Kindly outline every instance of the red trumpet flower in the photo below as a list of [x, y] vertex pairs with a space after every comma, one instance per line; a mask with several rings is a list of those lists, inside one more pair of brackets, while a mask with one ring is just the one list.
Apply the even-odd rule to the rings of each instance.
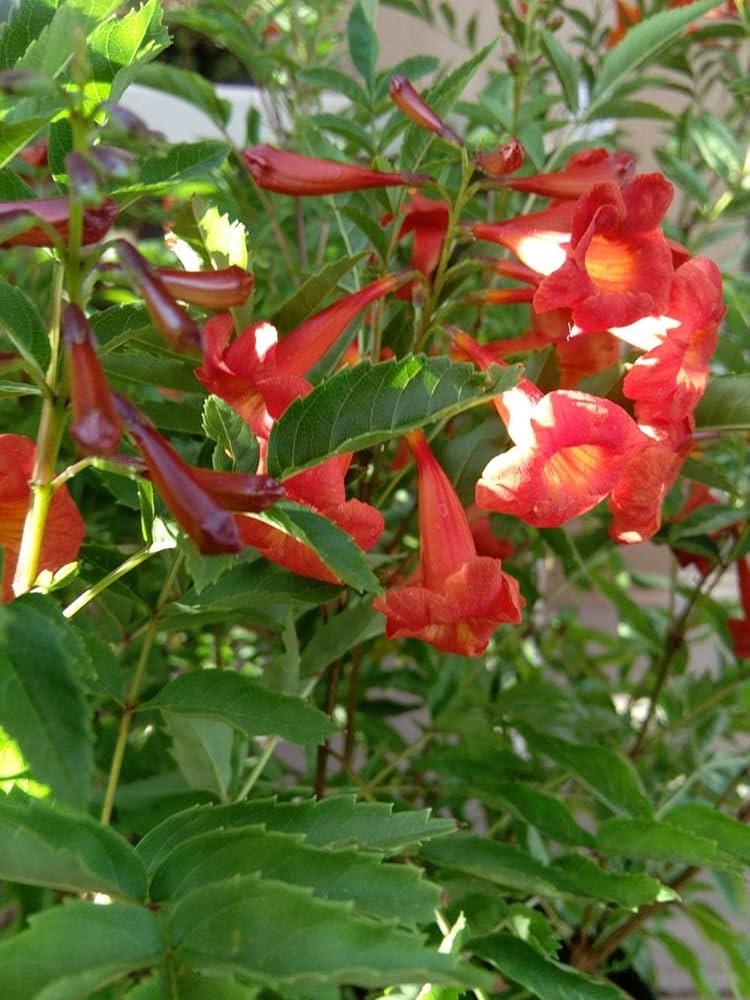
[[[0, 545], [4, 554], [1, 601], [6, 602], [13, 599], [12, 583], [15, 573], [25, 519], [31, 498], [30, 483], [33, 472], [35, 457], [35, 444], [30, 438], [14, 434], [2, 434], [0, 438]], [[62, 486], [55, 491], [48, 513], [39, 561], [39, 570], [55, 571], [76, 559], [85, 534], [84, 523], [66, 487]]]
[[154, 325], [173, 349], [178, 351], [202, 347], [200, 327], [176, 301], [157, 271], [151, 269], [147, 262], [137, 250], [124, 239], [117, 242], [120, 260], [137, 284], [148, 313]]
[[737, 562], [738, 580], [742, 613], [742, 618], [727, 619], [727, 626], [732, 637], [735, 655], [741, 658], [750, 658], [750, 561], [747, 556]]
[[278, 193], [300, 196], [332, 194], [378, 187], [420, 185], [428, 183], [431, 179], [424, 175], [401, 172], [389, 173], [331, 160], [319, 159], [277, 149], [267, 145], [260, 145], [249, 148], [244, 154], [248, 169], [258, 187]]
[[200, 271], [188, 271], [177, 269], [159, 268], [157, 273], [167, 291], [175, 298], [203, 308], [224, 310], [243, 305], [251, 293], [254, 283], [254, 276], [238, 266], [234, 265], [223, 269]]
[[391, 77], [389, 85], [389, 96], [396, 106], [412, 121], [442, 138], [459, 146], [463, 145], [462, 140], [450, 127], [445, 124], [427, 104], [405, 76], [397, 74]]
[[409, 444], [416, 458], [419, 482], [420, 567], [414, 581], [388, 590], [385, 596], [376, 598], [373, 607], [386, 616], [386, 634], [391, 638], [417, 637], [441, 650], [469, 656], [478, 656], [483, 653], [493, 633], [501, 623], [520, 623], [524, 600], [520, 594], [517, 581], [504, 572], [498, 559], [478, 555], [466, 514], [448, 478], [432, 454], [421, 432], [415, 431], [408, 435]]
[[[40, 219], [49, 227], [56, 231], [63, 243], [67, 244], [70, 206], [67, 197], [45, 199], [28, 199], [0, 202], [0, 227], [17, 220], [28, 218], [28, 226], [0, 242], [1, 247], [23, 246], [50, 247], [54, 243], [47, 228], [34, 224], [33, 217]], [[82, 244], [87, 245], [98, 242], [109, 230], [118, 212], [117, 204], [112, 199], [106, 199], [100, 205], [87, 207], [83, 211]]]
[[71, 386], [71, 399], [74, 417], [70, 431], [78, 446], [80, 452], [85, 455], [99, 454], [110, 455], [116, 451], [120, 440], [122, 427], [96, 351], [96, 343], [93, 333], [84, 313], [77, 305], [69, 304], [64, 311], [62, 321], [63, 339], [68, 352]]

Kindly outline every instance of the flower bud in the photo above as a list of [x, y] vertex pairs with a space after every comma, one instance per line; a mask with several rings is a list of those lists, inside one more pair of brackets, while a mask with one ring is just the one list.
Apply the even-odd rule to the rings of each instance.
[[181, 351], [195, 347], [201, 349], [201, 335], [199, 326], [176, 301], [157, 272], [152, 270], [140, 253], [125, 240], [119, 240], [117, 244], [121, 262], [136, 282], [151, 320], [174, 350]]
[[234, 265], [223, 269], [199, 271], [188, 271], [177, 269], [159, 268], [158, 275], [168, 292], [176, 298], [206, 309], [227, 309], [243, 305], [251, 293], [254, 283], [253, 275], [238, 266]]
[[[0, 243], [1, 247], [16, 246], [48, 247], [53, 245], [53, 240], [48, 229], [34, 224], [33, 217], [40, 219], [49, 227], [57, 232], [63, 243], [68, 243], [69, 201], [67, 197], [45, 199], [24, 199], [0, 202], [0, 227], [8, 223], [28, 217], [28, 226], [14, 233]], [[82, 244], [87, 245], [98, 242], [110, 228], [118, 211], [117, 205], [112, 199], [105, 199], [100, 205], [85, 207], [83, 217]]]
[[389, 87], [389, 95], [391, 99], [408, 118], [422, 127], [459, 146], [463, 145], [462, 141], [454, 131], [442, 121], [426, 103], [405, 76], [398, 74], [391, 77]]
[[250, 147], [244, 154], [248, 169], [258, 187], [278, 193], [300, 196], [313, 195], [324, 195], [386, 186], [417, 186], [431, 182], [431, 178], [424, 175], [401, 172], [384, 172], [341, 162], [310, 157], [282, 150], [266, 145]]
[[65, 307], [62, 319], [63, 340], [68, 353], [71, 384], [71, 399], [74, 417], [70, 432], [77, 444], [80, 452], [85, 455], [112, 455], [117, 449], [121, 435], [121, 422], [115, 410], [114, 403], [97, 355], [94, 335], [82, 310], [76, 305], [70, 304]]
[[512, 139], [495, 150], [476, 153], [473, 158], [475, 165], [485, 173], [494, 176], [500, 176], [511, 173], [519, 169], [523, 165], [525, 154], [524, 148], [518, 140]]

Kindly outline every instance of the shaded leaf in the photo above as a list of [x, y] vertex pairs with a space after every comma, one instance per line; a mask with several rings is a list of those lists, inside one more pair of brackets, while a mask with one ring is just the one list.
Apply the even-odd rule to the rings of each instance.
[[34, 117], [30, 117], [18, 122], [3, 122], [0, 129], [0, 167], [4, 167], [17, 153], [33, 140], [48, 123], [57, 111], [53, 108], [48, 114]]
[[373, 446], [430, 422], [447, 419], [468, 408], [491, 400], [493, 396], [511, 387], [517, 381], [518, 371], [516, 367], [480, 372], [472, 365], [451, 363], [446, 357], [430, 358], [419, 354], [372, 365], [369, 361], [338, 372], [318, 386], [306, 397], [296, 400], [275, 423], [268, 442], [268, 472], [282, 478], [318, 463], [330, 456]]
[[212, 84], [204, 77], [196, 72], [162, 62], [153, 62], [138, 68], [135, 81], [144, 86], [161, 91], [189, 102], [202, 111], [218, 126], [227, 125], [231, 112], [231, 102], [218, 96]]
[[692, 865], [712, 867], [726, 867], [729, 857], [719, 850], [716, 841], [665, 822], [645, 819], [630, 819], [616, 817], [603, 822], [598, 829], [596, 839], [597, 849], [605, 854], [665, 862], [682, 862]]
[[112, 196], [119, 200], [131, 200], [136, 196], [146, 194], [154, 195], [174, 194], [177, 187], [183, 196], [188, 185], [192, 190], [202, 189], [197, 181], [207, 181], [209, 189], [214, 188], [210, 175], [223, 164], [229, 153], [229, 145], [215, 140], [203, 140], [195, 143], [179, 143], [171, 145], [165, 155], [152, 157], [143, 162], [138, 182], [115, 191]]
[[56, 809], [42, 801], [30, 800], [23, 802], [0, 797], [0, 876], [15, 882], [49, 887], [65, 892], [99, 892], [143, 901], [146, 893], [146, 871], [143, 863], [134, 850], [119, 834], [85, 815], [75, 816]]
[[354, 103], [367, 107], [369, 103], [368, 95], [353, 77], [333, 67], [325, 66], [312, 66], [301, 69], [297, 77], [301, 82], [309, 84], [318, 92], [323, 89], [330, 90], [340, 93], [349, 98]]
[[709, 805], [694, 803], [677, 806], [664, 815], [663, 821], [695, 835], [715, 841], [720, 849], [733, 856], [746, 865], [750, 865], [750, 828], [735, 818], [724, 814]]
[[358, 803], [353, 795], [339, 795], [318, 800], [290, 803], [267, 799], [227, 806], [200, 806], [172, 816], [146, 835], [136, 849], [152, 872], [173, 848], [187, 838], [214, 830], [261, 824], [270, 830], [304, 835], [308, 843], [318, 846], [342, 847], [348, 844], [393, 855], [405, 848], [454, 831], [456, 826], [452, 820], [431, 818], [429, 810], [417, 810], [394, 813], [392, 803]]
[[37, 309], [21, 289], [0, 277], [0, 329], [18, 352], [37, 373], [43, 374], [49, 362], [50, 352], [46, 329]]
[[342, 611], [330, 617], [312, 637], [305, 647], [300, 664], [300, 672], [302, 676], [314, 673], [320, 674], [325, 668], [345, 654], [352, 648], [360, 643], [383, 633], [383, 621], [381, 616], [373, 610], [369, 603], [351, 603]]
[[546, 896], [559, 894], [546, 866], [518, 847], [500, 843], [478, 836], [461, 835], [430, 843], [422, 847], [420, 854], [430, 862], [483, 878], [493, 883], [515, 891], [523, 895], [538, 893]]
[[526, 989], [539, 1000], [623, 1000], [620, 991], [610, 984], [601, 982], [583, 974], [568, 966], [564, 966], [540, 955], [538, 951], [517, 937], [502, 932], [474, 940], [472, 944], [477, 953], [489, 960], [506, 976]]
[[218, 396], [210, 395], [203, 404], [202, 419], [202, 426], [205, 433], [216, 445], [213, 457], [214, 469], [254, 474], [258, 465], [259, 449], [257, 440], [246, 423], [232, 407]]
[[737, 430], [745, 430], [750, 428], [750, 373], [733, 375], [715, 376], [709, 380], [706, 390], [695, 411], [696, 423], [699, 428], [707, 428]]
[[566, 105], [571, 112], [576, 112], [578, 107], [578, 67], [575, 60], [560, 43], [552, 32], [543, 29], [540, 34], [541, 46], [560, 84]]
[[349, 50], [352, 62], [355, 67], [367, 84], [368, 88], [372, 88], [379, 51], [379, 45], [377, 35], [373, 26], [367, 16], [361, 3], [357, 2], [352, 9], [347, 25], [347, 31]]
[[323, 301], [337, 286], [341, 278], [366, 256], [364, 252], [355, 255], [336, 259], [308, 277], [303, 283], [272, 316], [270, 321], [282, 335], [292, 330], [313, 313], [321, 308]]
[[232, 757], [234, 734], [232, 727], [223, 721], [210, 718], [196, 718], [165, 710], [164, 715], [168, 730], [172, 738], [172, 754], [188, 785], [192, 788], [208, 791], [222, 801], [227, 801], [229, 784], [232, 776]]
[[93, 759], [88, 709], [76, 676], [78, 662], [85, 653], [75, 630], [63, 619], [58, 607], [52, 600], [33, 595], [20, 598], [7, 605], [0, 605], [0, 724], [17, 741], [37, 780], [50, 785], [55, 795], [70, 805], [84, 810], [88, 800], [89, 782]]
[[519, 781], [511, 782], [500, 781], [492, 789], [492, 796], [500, 799], [509, 809], [511, 813], [562, 844], [592, 846], [594, 838], [577, 823], [564, 803], [551, 795], [538, 790], [531, 785]]
[[30, 917], [30, 928], [0, 943], [0, 995], [15, 1000], [79, 1000], [98, 989], [131, 973], [157, 965], [164, 960], [165, 946], [153, 913], [146, 909], [122, 903], [100, 906], [87, 902], [69, 900], [63, 905]]
[[242, 674], [227, 671], [203, 670], [179, 676], [171, 681], [153, 698], [142, 704], [141, 708], [159, 708], [186, 715], [218, 719], [227, 722], [250, 737], [261, 735], [277, 735], [293, 742], [316, 745], [335, 730], [327, 716], [297, 698], [266, 689]]
[[656, 879], [644, 874], [635, 874], [604, 870], [593, 861], [581, 855], [571, 854], [554, 859], [550, 866], [552, 876], [559, 887], [563, 888], [567, 884], [569, 894], [603, 900], [631, 909], [635, 909], [656, 901], [663, 901], [676, 898], [674, 893]]
[[315, 979], [371, 986], [400, 982], [419, 983], [429, 981], [451, 985], [487, 984], [490, 978], [464, 963], [426, 947], [417, 935], [352, 914], [349, 905], [316, 899], [303, 889], [268, 880], [238, 878], [198, 889], [178, 900], [170, 916], [169, 925], [177, 963], [187, 962], [199, 968], [216, 967], [249, 975], [257, 982], [280, 983]]

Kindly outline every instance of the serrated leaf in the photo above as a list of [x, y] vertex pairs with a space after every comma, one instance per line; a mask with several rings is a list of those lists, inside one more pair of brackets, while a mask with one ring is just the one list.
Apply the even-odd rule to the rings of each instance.
[[477, 953], [490, 961], [509, 979], [523, 987], [539, 1000], [622, 1000], [622, 993], [612, 985], [598, 981], [568, 966], [562, 965], [541, 955], [535, 948], [518, 938], [504, 932], [473, 940], [472, 945]]
[[56, 809], [42, 801], [30, 800], [26, 803], [7, 800], [4, 796], [0, 798], [0, 877], [21, 883], [49, 887], [66, 893], [97, 892], [143, 901], [146, 894], [146, 869], [134, 849], [118, 833], [85, 815], [75, 816]]
[[333, 67], [313, 66], [302, 69], [297, 76], [301, 82], [312, 85], [316, 91], [326, 89], [340, 93], [347, 97], [354, 103], [367, 107], [369, 103], [368, 95], [353, 77]]
[[671, 862], [683, 862], [687, 864], [711, 867], [726, 867], [729, 860], [719, 849], [716, 841], [668, 823], [654, 820], [616, 817], [603, 822], [598, 829], [596, 837], [597, 848], [601, 853], [647, 860]]
[[599, 745], [576, 744], [528, 730], [524, 726], [523, 734], [532, 750], [541, 752], [572, 773], [593, 795], [614, 812], [638, 816], [650, 816], [652, 809], [637, 772], [629, 760], [609, 748]]
[[308, 277], [303, 283], [272, 316], [270, 321], [282, 335], [292, 330], [317, 310], [319, 310], [324, 300], [337, 286], [340, 280], [358, 263], [367, 255], [363, 252], [352, 256], [336, 259]]
[[163, 687], [155, 697], [143, 704], [141, 708], [159, 708], [186, 715], [218, 719], [227, 722], [250, 737], [262, 735], [276, 735], [295, 743], [315, 745], [331, 734], [335, 729], [326, 715], [297, 698], [266, 689], [243, 675], [228, 671], [203, 670], [179, 676]]
[[144, 306], [132, 303], [113, 306], [93, 314], [90, 319], [90, 323], [100, 346], [100, 354], [108, 353], [101, 349], [107, 346], [111, 340], [124, 338], [128, 335], [134, 336], [138, 333], [148, 330], [152, 325]]
[[745, 864], [750, 866], [750, 828], [735, 818], [724, 814], [710, 806], [697, 803], [686, 803], [675, 807], [663, 816], [663, 821], [681, 829], [716, 842], [719, 848]]
[[30, 928], [0, 943], [0, 995], [15, 1000], [80, 1000], [106, 985], [163, 962], [166, 949], [154, 914], [144, 908], [118, 903], [100, 907], [88, 902], [67, 900], [65, 904], [30, 917]]
[[540, 34], [541, 45], [560, 84], [565, 103], [569, 110], [574, 113], [578, 110], [578, 66], [576, 62], [566, 49], [562, 46], [553, 33], [543, 28]]
[[662, 11], [651, 16], [632, 27], [621, 42], [607, 53], [596, 76], [592, 97], [592, 104], [598, 104], [613, 94], [620, 83], [636, 70], [653, 58], [671, 42], [680, 35], [687, 26], [714, 6], [714, 0], [699, 0], [699, 2], [675, 9]]
[[34, 70], [54, 78], [66, 67], [72, 56], [71, 39], [78, 37], [84, 39], [119, 6], [117, 0], [67, 0], [57, 6], [53, 16], [40, 32], [36, 35], [20, 60], [15, 64], [15, 68]]
[[390, 855], [426, 840], [443, 836], [456, 830], [453, 820], [431, 818], [429, 810], [413, 810], [394, 813], [391, 803], [358, 803], [353, 795], [348, 794], [294, 803], [265, 799], [228, 806], [200, 806], [172, 816], [148, 833], [139, 843], [136, 849], [152, 873], [174, 847], [186, 839], [214, 830], [258, 825], [290, 834], [304, 835], [307, 843], [317, 846], [340, 847], [352, 845]]
[[43, 322], [35, 306], [20, 288], [7, 282], [4, 278], [0, 277], [0, 330], [13, 345], [18, 352], [37, 374], [43, 377], [50, 358], [49, 342]]
[[147, 0], [138, 7], [130, 10], [122, 16], [108, 20], [98, 26], [88, 37], [87, 46], [91, 70], [85, 93], [97, 103], [110, 99], [118, 100], [126, 88], [133, 80], [138, 72], [137, 63], [153, 58], [169, 44], [169, 38], [166, 28], [162, 26], [162, 9], [158, 0]]
[[0, 724], [17, 741], [37, 780], [51, 786], [56, 796], [74, 807], [85, 809], [88, 800], [90, 775], [93, 761], [88, 709], [76, 677], [76, 661], [80, 651], [80, 644], [72, 627], [64, 620], [54, 601], [34, 595], [20, 598], [0, 608]]
[[168, 731], [172, 739], [172, 754], [189, 787], [209, 792], [224, 803], [228, 798], [228, 789], [232, 775], [232, 758], [234, 739], [234, 729], [225, 722], [210, 718], [193, 717], [165, 710], [163, 712]]
[[418, 869], [410, 866], [383, 864], [380, 858], [351, 850], [323, 848], [304, 843], [299, 835], [268, 831], [259, 826], [217, 830], [185, 840], [171, 851], [153, 874], [150, 896], [156, 901], [179, 897], [202, 885], [230, 879], [234, 876], [259, 874], [263, 877], [311, 889], [316, 897], [353, 903], [356, 909], [369, 915], [408, 924], [431, 921], [439, 899], [439, 888], [423, 879]]
[[177, 187], [184, 196], [188, 187], [193, 190], [203, 190], [206, 183], [209, 189], [213, 188], [212, 174], [225, 162], [230, 150], [229, 146], [222, 142], [214, 140], [203, 140], [195, 143], [179, 143], [171, 145], [166, 155], [152, 157], [143, 162], [137, 183], [116, 190], [112, 195], [115, 199], [131, 201], [134, 197], [146, 194], [152, 195], [173, 194]]
[[349, 534], [327, 519], [306, 506], [281, 500], [257, 518], [278, 528], [315, 551], [337, 578], [357, 591], [379, 593], [381, 589], [379, 582], [368, 564], [365, 554]]
[[196, 72], [162, 62], [141, 65], [136, 72], [136, 82], [144, 86], [161, 91], [189, 102], [202, 111], [216, 124], [221, 128], [228, 123], [231, 112], [231, 102], [218, 96], [212, 84], [204, 77]]
[[551, 795], [540, 791], [529, 784], [517, 781], [500, 781], [492, 789], [492, 797], [500, 799], [514, 815], [538, 829], [543, 833], [562, 844], [589, 846], [593, 845], [593, 837], [577, 823], [563, 802]]
[[695, 411], [696, 423], [701, 429], [705, 428], [735, 430], [750, 430], [750, 374], [737, 374], [712, 377], [709, 381], [706, 390]]
[[352, 9], [347, 25], [347, 34], [350, 57], [354, 66], [371, 89], [374, 82], [375, 70], [379, 52], [379, 45], [377, 35], [373, 26], [367, 16], [361, 3], [357, 2]]
[[217, 967], [251, 976], [255, 982], [272, 983], [318, 980], [368, 986], [388, 985], [394, 982], [422, 983], [426, 981], [462, 986], [487, 984], [490, 978], [460, 961], [426, 947], [417, 935], [353, 914], [347, 905], [314, 898], [306, 890], [272, 881], [245, 877], [200, 888], [179, 899], [170, 915], [169, 926], [176, 963], [185, 962], [199, 968]]
[[518, 369], [514, 367], [483, 373], [470, 365], [453, 363], [445, 357], [431, 358], [418, 354], [373, 365], [367, 362], [341, 370], [318, 386], [306, 398], [296, 400], [274, 425], [268, 445], [268, 471], [282, 478], [318, 463], [330, 456], [373, 446], [430, 422], [447, 419], [468, 408], [491, 400], [493, 396], [511, 387], [517, 381]]
[[169, 983], [163, 975], [155, 975], [141, 981], [136, 987], [125, 994], [126, 1000], [164, 1000], [170, 988], [176, 986], [180, 1000], [256, 1000], [259, 989], [239, 982], [233, 978], [225, 977], [219, 978], [214, 971], [202, 977], [188, 969], [178, 973], [176, 982]]
[[348, 203], [340, 209], [340, 214], [351, 221], [368, 239], [382, 260], [386, 259], [388, 251], [388, 234], [381, 222], [366, 212]]
[[53, 17], [57, 6], [57, 0], [24, 0], [10, 6], [8, 20], [0, 36], [0, 69], [4, 70], [12, 68]]
[[156, 386], [183, 392], [196, 392], [199, 386], [195, 377], [195, 364], [193, 359], [179, 359], [175, 357], [159, 357], [143, 353], [120, 352], [122, 353], [106, 353], [101, 356], [102, 368], [108, 377], [151, 387]]
[[259, 449], [257, 440], [246, 423], [231, 406], [218, 396], [210, 395], [203, 404], [202, 419], [202, 426], [205, 433], [217, 446], [214, 452], [214, 469], [246, 473], [254, 473], [258, 465]]

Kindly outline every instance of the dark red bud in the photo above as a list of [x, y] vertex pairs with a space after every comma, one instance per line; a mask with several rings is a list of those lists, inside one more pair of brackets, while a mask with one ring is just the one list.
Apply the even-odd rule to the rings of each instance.
[[71, 400], [74, 418], [70, 431], [78, 446], [80, 452], [85, 455], [110, 455], [116, 452], [121, 435], [121, 424], [97, 354], [94, 335], [82, 310], [77, 305], [69, 304], [64, 310], [62, 320], [63, 339], [68, 353], [71, 384]]
[[159, 432], [151, 425], [130, 402], [118, 394], [113, 394], [118, 412], [134, 440], [146, 463], [149, 476], [157, 488], [168, 510], [203, 554], [233, 553], [240, 551], [243, 544], [233, 515], [218, 504], [199, 483], [193, 468], [186, 463]]
[[175, 297], [194, 305], [209, 309], [226, 309], [243, 305], [251, 293], [255, 280], [251, 273], [235, 265], [224, 269], [209, 271], [187, 271], [176, 269], [160, 268], [158, 274], [169, 293]]
[[475, 165], [485, 173], [495, 176], [501, 176], [518, 170], [523, 164], [525, 155], [523, 146], [515, 138], [495, 150], [475, 154], [473, 158]]
[[256, 513], [266, 509], [285, 496], [285, 489], [278, 481], [267, 475], [257, 475], [209, 470], [193, 467], [192, 472], [200, 486], [223, 508], [230, 511], [249, 513]]
[[[26, 246], [49, 247], [53, 244], [50, 234], [46, 229], [34, 224], [33, 217], [36, 216], [57, 232], [64, 244], [68, 242], [69, 202], [66, 197], [46, 199], [28, 199], [0, 202], [0, 226], [28, 216], [28, 226], [4, 240], [0, 246]], [[82, 239], [83, 246], [97, 242], [108, 232], [118, 212], [117, 204], [112, 199], [105, 199], [101, 204], [84, 208]]]
[[151, 269], [147, 262], [135, 248], [124, 239], [117, 241], [120, 260], [137, 284], [148, 313], [153, 323], [174, 350], [180, 351], [192, 348], [201, 348], [201, 334], [199, 326], [177, 302], [155, 270]]
[[109, 144], [101, 143], [93, 147], [88, 154], [95, 161], [102, 172], [118, 179], [127, 178], [132, 173], [135, 157], [130, 151]]
[[401, 172], [389, 173], [331, 160], [319, 159], [277, 149], [266, 144], [250, 147], [245, 153], [245, 160], [249, 171], [258, 187], [279, 193], [299, 196], [322, 195], [387, 186], [417, 186], [431, 182], [431, 178], [424, 175]]
[[462, 141], [454, 131], [442, 121], [426, 103], [410, 82], [405, 76], [398, 74], [391, 77], [389, 87], [389, 95], [391, 99], [408, 118], [422, 127], [457, 145], [462, 146]]

